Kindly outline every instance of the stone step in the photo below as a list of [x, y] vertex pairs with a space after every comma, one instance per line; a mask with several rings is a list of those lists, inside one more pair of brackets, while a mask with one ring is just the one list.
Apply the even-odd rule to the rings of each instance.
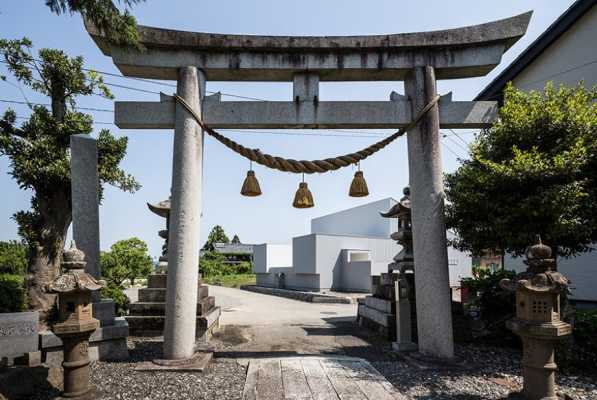
[[[127, 316], [126, 319], [129, 325], [129, 329], [132, 334], [139, 336], [161, 336], [163, 333], [165, 318], [164, 316]], [[219, 319], [221, 312], [220, 307], [213, 307], [205, 316], [196, 316], [196, 337], [203, 337], [206, 331], [211, 328], [214, 324], [219, 323]]]
[[378, 324], [388, 328], [395, 325], [395, 315], [377, 310], [362, 304], [358, 306], [358, 317], [364, 317], [377, 323]]
[[[140, 302], [166, 302], [166, 288], [143, 288], [138, 290], [138, 298]], [[209, 296], [209, 286], [200, 286], [198, 289], [198, 301]]]
[[[164, 316], [166, 303], [162, 302], [136, 302], [129, 305], [129, 314], [133, 316]], [[211, 296], [198, 300], [197, 307], [197, 315], [201, 316], [215, 306], [215, 297]]]
[[396, 328], [395, 315], [382, 312], [363, 304], [358, 305], [358, 313], [357, 320], [359, 325], [378, 333], [383, 336], [392, 341], [396, 340]]
[[150, 288], [166, 288], [167, 286], [167, 274], [150, 274], [148, 277], [147, 286]]
[[364, 304], [368, 307], [388, 314], [395, 314], [395, 302], [390, 300], [384, 299], [379, 298], [371, 296], [367, 296], [364, 300]]
[[[148, 280], [147, 285], [149, 288], [166, 288], [167, 286], [167, 274], [165, 273], [154, 273], [156, 274], [151, 274], [148, 276]], [[198, 283], [200, 287], [202, 285], [201, 281], [201, 277], [200, 275]]]
[[399, 276], [397, 273], [381, 273], [380, 280], [380, 284], [383, 285], [389, 285], [393, 286], [394, 282], [398, 280]]
[[373, 296], [377, 297], [377, 298], [395, 301], [395, 289], [394, 285], [372, 285], [372, 292]]

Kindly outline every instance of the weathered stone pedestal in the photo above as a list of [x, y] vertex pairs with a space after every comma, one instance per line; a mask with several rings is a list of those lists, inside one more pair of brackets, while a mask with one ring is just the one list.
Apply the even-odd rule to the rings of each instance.
[[[129, 308], [129, 316], [126, 317], [131, 334], [138, 336], [162, 336], [164, 327], [166, 303], [167, 273], [159, 273], [149, 275], [148, 280], [148, 287], [139, 289], [139, 301], [131, 304]], [[205, 340], [209, 339], [213, 330], [219, 326], [220, 308], [215, 306], [215, 298], [209, 295], [209, 288], [198, 281], [198, 289], [196, 319], [196, 336], [198, 339]]]
[[395, 285], [398, 279], [398, 273], [389, 272], [376, 276], [372, 276], [372, 295], [359, 300], [357, 319], [358, 324], [371, 330], [392, 341], [396, 341], [396, 308]]

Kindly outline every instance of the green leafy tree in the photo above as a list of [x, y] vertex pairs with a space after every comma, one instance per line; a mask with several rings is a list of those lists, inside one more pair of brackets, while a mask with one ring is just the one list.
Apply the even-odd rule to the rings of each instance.
[[233, 240], [232, 238], [231, 243], [236, 244], [241, 244], [241, 242], [239, 237], [236, 233], [233, 237]]
[[108, 282], [118, 286], [123, 286], [125, 280], [129, 279], [132, 286], [135, 279], [147, 276], [152, 271], [153, 265], [152, 259], [149, 255], [146, 243], [135, 237], [118, 241], [112, 245], [109, 252], [102, 252], [100, 256], [102, 275]]
[[208, 236], [208, 238], [202, 249], [205, 251], [209, 251], [213, 252], [215, 248], [215, 243], [229, 243], [230, 241], [226, 234], [225, 234], [224, 230], [219, 224], [213, 227]]
[[455, 230], [459, 238], [453, 243], [457, 248], [479, 254], [485, 250], [505, 251], [520, 255], [532, 241], [535, 234], [540, 234], [545, 244], [550, 245], [557, 255], [566, 257], [589, 250], [597, 236], [597, 89], [587, 89], [580, 85], [574, 88], [561, 87], [556, 89], [549, 83], [542, 92], [524, 92], [509, 85], [505, 91], [505, 102], [499, 113], [498, 121], [490, 128], [480, 133], [471, 147], [471, 160], [464, 160], [458, 170], [446, 176], [447, 210], [447, 225]]
[[[126, 44], [138, 46], [138, 33], [136, 27], [136, 20], [130, 13], [130, 9], [135, 5], [145, 1], [146, 0], [120, 0], [116, 2], [109, 0], [45, 0], [45, 2], [52, 12], [59, 15], [65, 13], [73, 14], [78, 13], [85, 19], [89, 20], [113, 42], [119, 44]], [[124, 6], [123, 12], [118, 8], [117, 4]]]
[[27, 248], [24, 243], [16, 241], [10, 241], [6, 242], [2, 241], [0, 244], [0, 273], [17, 275], [22, 276], [26, 273], [27, 267]]
[[[19, 227], [19, 234], [27, 242], [29, 253], [27, 284], [30, 308], [40, 311], [42, 320], [46, 319], [55, 297], [44, 292], [45, 285], [55, 278], [59, 270], [60, 254], [72, 218], [70, 169], [69, 164], [70, 136], [74, 134], [90, 134], [93, 129], [92, 116], [76, 111], [76, 100], [78, 96], [87, 96], [98, 92], [111, 99], [111, 95], [100, 76], [92, 72], [84, 73], [82, 57], [69, 58], [63, 51], [51, 49], [40, 49], [37, 60], [31, 53], [32, 42], [25, 38], [11, 41], [0, 40], [0, 48], [8, 68], [19, 82], [50, 98], [52, 107], [39, 106], [31, 107], [31, 115], [19, 127], [16, 122], [17, 116], [13, 110], [6, 111], [0, 120], [0, 156], [7, 156], [10, 161], [9, 173], [22, 189], [33, 191], [30, 210], [17, 212], [14, 217]], [[98, 147], [99, 197], [102, 198], [103, 185], [107, 183], [129, 192], [137, 191], [140, 187], [133, 177], [125, 173], [119, 166], [126, 153], [127, 137], [116, 138], [106, 129], [99, 131], [97, 138]]]

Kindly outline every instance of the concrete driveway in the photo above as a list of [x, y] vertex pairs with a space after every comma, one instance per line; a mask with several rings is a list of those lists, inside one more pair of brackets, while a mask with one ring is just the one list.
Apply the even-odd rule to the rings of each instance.
[[216, 304], [222, 308], [221, 325], [285, 325], [301, 323], [306, 323], [312, 325], [325, 325], [332, 318], [337, 321], [342, 321], [350, 322], [355, 320], [357, 311], [357, 304], [324, 304], [310, 303], [273, 296], [245, 291], [238, 289], [215, 286], [210, 286], [210, 295], [216, 296]]

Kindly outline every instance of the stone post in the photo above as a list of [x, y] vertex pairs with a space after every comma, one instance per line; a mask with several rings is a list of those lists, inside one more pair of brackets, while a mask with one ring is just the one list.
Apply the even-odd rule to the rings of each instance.
[[[446, 234], [444, 215], [444, 199], [442, 169], [439, 136], [439, 107], [435, 105], [408, 134], [409, 177], [411, 190], [414, 256], [416, 268], [415, 281], [418, 338], [419, 352], [426, 355], [442, 358], [452, 358], [454, 354]], [[415, 67], [405, 81], [405, 91], [411, 102], [413, 118], [426, 104], [434, 99], [437, 94], [434, 68], [430, 66]]]
[[[100, 245], [99, 218], [99, 195], [98, 188], [99, 182], [98, 169], [98, 158], [97, 141], [89, 135], [85, 134], [71, 135], [71, 160], [70, 164], [71, 170], [73, 237], [78, 246], [86, 255], [87, 264], [84, 270], [96, 279], [100, 279], [101, 273], [99, 262]], [[94, 303], [99, 301], [99, 292], [93, 292], [92, 297]]]
[[[179, 360], [189, 358], [194, 354], [196, 327], [197, 292], [199, 253], [202, 170], [203, 133], [198, 124], [189, 112], [181, 105], [176, 103], [173, 154], [171, 214], [169, 236], [169, 266], [167, 283], [166, 314], [164, 332], [164, 358], [172, 360]], [[177, 87], [177, 93], [200, 114], [201, 112], [201, 101], [205, 92], [205, 76], [193, 66], [180, 68]]]

